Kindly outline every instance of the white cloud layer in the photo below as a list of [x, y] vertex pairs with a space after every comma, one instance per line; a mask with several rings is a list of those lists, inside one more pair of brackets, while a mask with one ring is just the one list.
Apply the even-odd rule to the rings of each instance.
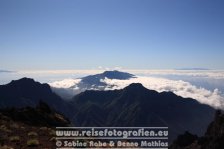
[[65, 79], [61, 81], [56, 81], [48, 84], [51, 86], [57, 88], [69, 88], [75, 85], [76, 84], [77, 84], [82, 80], [80, 79]]
[[[224, 109], [224, 98], [222, 93], [218, 89], [210, 90], [200, 87], [191, 84], [191, 83], [180, 80], [174, 80], [163, 78], [163, 75], [172, 75], [191, 76], [200, 78], [217, 79], [224, 79], [224, 70], [196, 70], [198, 71], [190, 70], [124, 70], [127, 72], [134, 74], [138, 74], [142, 77], [133, 78], [128, 80], [105, 79], [100, 81], [107, 83], [108, 85], [106, 88], [106, 90], [122, 89], [132, 83], [139, 83], [143, 84], [146, 88], [160, 92], [166, 91], [170, 91], [178, 95], [183, 97], [187, 97], [195, 99], [201, 103], [209, 105], [216, 108]], [[86, 89], [80, 89], [75, 86], [82, 80], [78, 79], [63, 79], [65, 80], [49, 83], [52, 87], [57, 88], [62, 88], [67, 89], [72, 91], [71, 94], [75, 94]], [[54, 71], [49, 73], [66, 73], [71, 74], [69, 73], [78, 74], [94, 74], [104, 72], [101, 70], [70, 70], [66, 71]], [[153, 75], [160, 75], [161, 78], [153, 77]], [[72, 87], [74, 88], [69, 88]]]
[[221, 96], [221, 94], [218, 89], [213, 90], [215, 91], [210, 91], [203, 88], [198, 88], [188, 82], [180, 81], [182, 80], [176, 81], [162, 78], [146, 77], [136, 77], [138, 78], [133, 78], [128, 80], [124, 80], [108, 79], [100, 80], [108, 84], [108, 88], [107, 86], [106, 90], [122, 89], [132, 83], [140, 83], [147, 88], [153, 90], [160, 92], [166, 91], [170, 91], [180, 96], [187, 98], [187, 97], [195, 99], [199, 102], [205, 104], [209, 105], [216, 108], [224, 109], [224, 97]]
[[224, 70], [175, 70], [169, 69], [171, 70], [124, 70], [124, 71], [138, 75], [150, 76], [151, 75], [176, 75], [185, 76], [200, 77], [207, 78], [220, 79], [224, 79]]

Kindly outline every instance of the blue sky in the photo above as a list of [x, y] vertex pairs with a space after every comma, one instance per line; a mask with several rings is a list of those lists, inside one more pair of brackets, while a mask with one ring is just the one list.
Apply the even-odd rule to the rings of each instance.
[[106, 67], [122, 67], [128, 69], [163, 69], [200, 67], [214, 69], [224, 69], [224, 0], [111, 0], [26, 0], [0, 0], [0, 69], [15, 70], [29, 69], [33, 70], [38, 69], [91, 69], [99, 66]]

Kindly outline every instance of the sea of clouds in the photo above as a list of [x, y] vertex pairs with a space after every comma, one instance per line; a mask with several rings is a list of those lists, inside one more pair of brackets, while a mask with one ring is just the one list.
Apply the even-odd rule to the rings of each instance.
[[[132, 78], [128, 80], [121, 80], [111, 79], [105, 78], [100, 81], [107, 83], [106, 91], [107, 90], [121, 89], [132, 83], [140, 83], [147, 88], [153, 90], [160, 92], [166, 91], [170, 91], [180, 96], [185, 97], [189, 97], [197, 100], [198, 102], [209, 105], [216, 108], [224, 109], [224, 70], [120, 70], [124, 72], [128, 72], [137, 76], [136, 78]], [[10, 82], [11, 80], [15, 80], [24, 77], [34, 78], [37, 81], [44, 83], [49, 83], [53, 88], [63, 89], [63, 92], [68, 93], [72, 96], [78, 93], [80, 89], [75, 86], [82, 80], [79, 78], [89, 75], [101, 73], [105, 70], [52, 70], [50, 71], [27, 71], [9, 72], [11, 73], [4, 72], [0, 73], [0, 79], [1, 84], [5, 84]], [[69, 87], [73, 86], [73, 88]]]
[[106, 78], [100, 81], [107, 83], [108, 85], [109, 86], [105, 89], [108, 90], [121, 89], [127, 86], [132, 83], [140, 83], [145, 87], [149, 89], [158, 91], [159, 92], [164, 92], [170, 91], [176, 94], [177, 95], [187, 98], [192, 98], [203, 104], [206, 104], [216, 108], [219, 108], [224, 109], [224, 98], [221, 93], [218, 89], [214, 89], [213, 91], [208, 90], [202, 87], [197, 87], [188, 82], [187, 82], [180, 80], [171, 80], [163, 78], [147, 77], [135, 77], [137, 78], [132, 78], [128, 80], [124, 80], [110, 79]]
[[[137, 74], [136, 78], [132, 78], [127, 80], [123, 80], [111, 79], [105, 78], [100, 81], [107, 84], [106, 90], [122, 89], [132, 83], [140, 83], [147, 88], [153, 90], [160, 92], [164, 92], [170, 91], [176, 94], [185, 98], [191, 98], [195, 99], [200, 103], [209, 105], [218, 109], [224, 109], [224, 98], [223, 94], [224, 86], [223, 87], [224, 81], [224, 71], [220, 70], [200, 70], [202, 71], [196, 70], [155, 70], [122, 70], [133, 74]], [[49, 84], [53, 87], [60, 88], [68, 88], [69, 93], [71, 94], [80, 93], [77, 92], [78, 88], [71, 89], [70, 87], [75, 86], [82, 80], [79, 79], [64, 79], [66, 80], [56, 81]]]

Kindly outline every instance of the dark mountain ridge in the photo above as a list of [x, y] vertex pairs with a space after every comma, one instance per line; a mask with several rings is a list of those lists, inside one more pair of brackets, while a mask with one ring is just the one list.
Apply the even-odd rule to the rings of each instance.
[[67, 118], [63, 115], [57, 112], [53, 109], [51, 108], [45, 103], [41, 101], [40, 101], [38, 105], [35, 107], [29, 107], [29, 106], [21, 108], [10, 108], [0, 109], [0, 113], [5, 116], [9, 117], [14, 121], [22, 122], [23, 123], [33, 126], [39, 126], [58, 127], [62, 127], [69, 126], [70, 124], [70, 122], [68, 118]]
[[56, 139], [55, 136], [55, 127], [58, 126], [65, 127], [70, 125], [69, 120], [61, 114], [57, 112], [53, 109], [49, 107], [45, 102], [41, 102], [35, 107], [13, 108], [0, 109], [0, 149], [29, 149], [33, 148], [40, 149], [51, 149], [55, 148]]
[[107, 91], [87, 91], [80, 94], [74, 97], [71, 103], [75, 106], [78, 112], [74, 114], [72, 121], [75, 121], [77, 125], [82, 126], [112, 126], [125, 127], [138, 126], [153, 127], [164, 126], [169, 127], [171, 141], [177, 134], [180, 134], [187, 130], [195, 133], [199, 135], [202, 135], [206, 129], [207, 125], [213, 120], [214, 109], [209, 106], [198, 103], [196, 100], [188, 98], [183, 98], [174, 94], [170, 92], [165, 92], [159, 93], [155, 91], [146, 89], [142, 85], [137, 83], [138, 84], [132, 84], [125, 88], [121, 90]]
[[52, 91], [49, 85], [36, 82], [32, 79], [25, 78], [0, 86], [0, 108], [14, 107], [36, 106], [41, 101], [43, 101], [56, 110], [60, 112], [70, 119], [71, 122], [75, 124], [75, 126], [107, 126], [129, 127], [134, 126], [155, 127], [164, 126], [169, 127], [170, 134], [169, 137], [172, 141], [178, 135], [186, 131], [192, 132], [199, 135], [202, 135], [206, 129], [207, 125], [212, 121], [215, 110], [209, 106], [198, 103], [196, 100], [188, 98], [183, 98], [170, 92], [165, 92], [159, 93], [155, 91], [146, 89], [145, 87], [138, 83], [132, 84], [121, 90], [99, 91], [88, 90], [77, 95], [70, 101], [64, 101]]
[[224, 115], [223, 111], [217, 110], [219, 111], [216, 111], [215, 117], [214, 119], [209, 125], [206, 132], [205, 133], [202, 137], [199, 137], [188, 132], [186, 132], [183, 134], [178, 136], [176, 140], [173, 142], [169, 148], [172, 149], [223, 149], [224, 147]]
[[[13, 107], [15, 104], [19, 104], [15, 106], [25, 105], [24, 104], [30, 105], [28, 104], [35, 105], [43, 98], [45, 98], [46, 101], [48, 101], [54, 98], [56, 101], [60, 100], [51, 90], [48, 84], [41, 84], [38, 82], [36, 82], [32, 79], [27, 78], [23, 78], [15, 81], [14, 80], [9, 83], [10, 84], [2, 85], [0, 87], [0, 96], [1, 100], [0, 104], [3, 108], [5, 104], [6, 107], [9, 107], [11, 103]], [[33, 100], [28, 100], [28, 99], [32, 99]], [[16, 100], [14, 99], [17, 98]]]
[[53, 92], [48, 84], [42, 84], [33, 80], [34, 79], [27, 78], [23, 78], [18, 80], [12, 81], [8, 84], [4, 85], [0, 85], [0, 108], [18, 107], [22, 107], [29, 106], [34, 107], [41, 101], [43, 101], [58, 111], [63, 112], [67, 117], [69, 113], [70, 113], [69, 108], [71, 108], [66, 102]]

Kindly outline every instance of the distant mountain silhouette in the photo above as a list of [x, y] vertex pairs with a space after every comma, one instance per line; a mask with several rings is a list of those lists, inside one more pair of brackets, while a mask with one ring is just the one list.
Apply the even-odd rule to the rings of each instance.
[[[131, 74], [114, 70], [115, 71], [106, 71], [102, 73], [93, 75], [91, 75], [87, 76], [79, 79], [82, 80], [78, 83], [68, 88], [63, 88], [63, 84], [61, 88], [59, 87], [57, 87], [51, 86], [53, 91], [59, 95], [61, 97], [68, 100], [72, 98], [73, 96], [78, 94], [87, 90], [104, 90], [105, 88], [109, 88], [114, 86], [110, 86], [106, 83], [102, 81], [107, 78], [110, 79], [126, 80], [131, 78], [135, 78], [135, 76]], [[64, 83], [62, 80], [62, 84]]]
[[76, 108], [79, 113], [74, 113], [74, 116], [72, 120], [76, 122], [76, 125], [83, 126], [128, 126], [153, 126], [168, 126], [170, 131], [169, 136], [171, 140], [178, 135], [188, 130], [188, 131], [193, 132], [201, 136], [206, 129], [208, 124], [212, 121], [214, 113], [214, 109], [206, 105], [200, 104], [196, 100], [188, 98], [183, 98], [174, 94], [170, 92], [165, 92], [159, 93], [155, 91], [146, 89], [141, 84], [137, 83], [136, 84], [132, 84], [121, 90], [107, 91], [87, 91], [80, 94], [74, 97], [72, 103]]
[[11, 73], [16, 71], [5, 70], [1, 70], [0, 68], [0, 73]]
[[100, 80], [107, 78], [109, 79], [113, 79], [126, 80], [134, 77], [134, 75], [124, 72], [116, 71], [106, 71], [100, 74], [92, 75], [81, 78], [81, 82], [76, 86], [82, 89], [89, 89], [94, 88], [99, 89], [103, 88], [107, 86], [108, 85]]
[[83, 82], [87, 82], [90, 81], [90, 82], [95, 79], [104, 79], [105, 77], [111, 79], [115, 79], [124, 80], [129, 79], [134, 77], [134, 75], [124, 72], [120, 72], [120, 71], [115, 70], [113, 71], [106, 71], [100, 74], [92, 75], [85, 77], [82, 78]]

